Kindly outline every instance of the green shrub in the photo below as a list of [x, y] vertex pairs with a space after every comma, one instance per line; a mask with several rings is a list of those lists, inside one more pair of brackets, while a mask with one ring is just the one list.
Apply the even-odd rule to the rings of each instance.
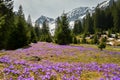
[[98, 46], [98, 48], [102, 51], [105, 47], [106, 49], [106, 43], [105, 42], [101, 42]]

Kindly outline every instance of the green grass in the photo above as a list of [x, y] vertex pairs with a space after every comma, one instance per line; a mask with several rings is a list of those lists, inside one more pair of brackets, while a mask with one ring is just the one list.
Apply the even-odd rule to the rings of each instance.
[[96, 62], [100, 64], [105, 63], [113, 63], [120, 64], [120, 55], [117, 54], [113, 55], [107, 53], [106, 55], [104, 52], [100, 51], [99, 53], [95, 53], [91, 51], [90, 53], [77, 53], [73, 56], [55, 56], [51, 58], [48, 57], [47, 59], [54, 62], [71, 62], [69, 63], [76, 62], [81, 62], [85, 63]]
[[[93, 48], [98, 49], [98, 46], [97, 45], [89, 44], [72, 44], [70, 45], [77, 46], [82, 46], [88, 48]], [[116, 51], [120, 52], [120, 46], [108, 46], [108, 44], [104, 50], [115, 51]]]
[[120, 52], [120, 46], [108, 46], [107, 45], [106, 50], [112, 51], [116, 51]]

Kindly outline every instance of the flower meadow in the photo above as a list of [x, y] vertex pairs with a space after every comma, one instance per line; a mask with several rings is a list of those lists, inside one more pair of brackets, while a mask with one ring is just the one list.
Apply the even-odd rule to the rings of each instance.
[[120, 52], [116, 51], [106, 51], [108, 50], [100, 51], [99, 49], [87, 47], [79, 46], [63, 45], [59, 45], [51, 43], [41, 42], [39, 42], [35, 44], [31, 44], [29, 48], [19, 49], [15, 50], [3, 51], [0, 52], [0, 80], [120, 80]]

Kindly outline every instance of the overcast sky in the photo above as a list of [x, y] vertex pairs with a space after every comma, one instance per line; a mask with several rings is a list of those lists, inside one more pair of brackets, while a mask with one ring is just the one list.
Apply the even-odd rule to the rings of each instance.
[[97, 5], [99, 3], [103, 1], [106, 1], [104, 0], [14, 0], [14, 10], [17, 11], [20, 4], [21, 5], [23, 6], [24, 13], [26, 16], [27, 17], [29, 13], [31, 15], [32, 21], [34, 21], [42, 15], [49, 16], [47, 17], [55, 18], [62, 14], [62, 13], [65, 9], [65, 12], [67, 12], [75, 8], [80, 7], [93, 7]]

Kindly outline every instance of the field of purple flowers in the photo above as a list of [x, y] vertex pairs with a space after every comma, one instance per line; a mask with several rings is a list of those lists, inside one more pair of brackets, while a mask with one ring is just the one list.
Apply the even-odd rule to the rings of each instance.
[[100, 51], [99, 49], [81, 46], [76, 46], [66, 45], [68, 46], [63, 45], [59, 45], [51, 43], [39, 42], [35, 44], [31, 44], [31, 45], [29, 48], [13, 50], [5, 51], [0, 51], [0, 80], [120, 80], [120, 52], [118, 51], [114, 51], [106, 50]]

